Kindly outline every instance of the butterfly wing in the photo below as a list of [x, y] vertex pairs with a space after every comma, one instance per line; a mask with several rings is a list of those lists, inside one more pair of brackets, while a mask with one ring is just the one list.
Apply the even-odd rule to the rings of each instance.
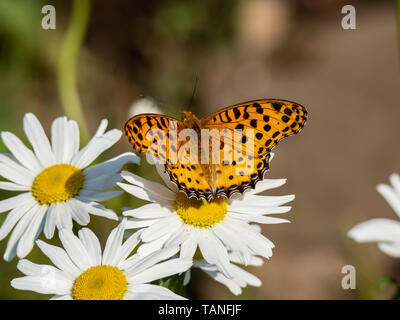
[[169, 159], [172, 159], [177, 156], [177, 143], [178, 145], [177, 136], [184, 127], [182, 122], [174, 118], [157, 114], [140, 114], [128, 120], [125, 125], [125, 133], [133, 146], [138, 152], [149, 152], [154, 156], [165, 162]]
[[[242, 193], [248, 189], [254, 189], [257, 182], [263, 179], [263, 175], [269, 168], [270, 153], [280, 140], [290, 135], [298, 133], [303, 127], [307, 119], [307, 110], [299, 104], [290, 101], [274, 99], [267, 100], [256, 100], [236, 105], [223, 109], [208, 116], [202, 120], [202, 127], [209, 129], [229, 130], [232, 137], [231, 141], [220, 141], [220, 164], [215, 165], [213, 184], [216, 196], [224, 196], [228, 198], [235, 193]], [[243, 133], [235, 138], [235, 131]], [[227, 154], [232, 156], [227, 158]], [[228, 159], [228, 161], [221, 160]]]

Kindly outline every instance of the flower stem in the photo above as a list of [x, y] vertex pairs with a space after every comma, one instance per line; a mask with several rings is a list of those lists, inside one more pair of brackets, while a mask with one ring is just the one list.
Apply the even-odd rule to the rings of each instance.
[[62, 106], [66, 116], [77, 121], [80, 127], [81, 137], [83, 142], [87, 142], [89, 139], [88, 129], [82, 109], [81, 102], [79, 96], [77, 84], [77, 65], [78, 55], [86, 32], [90, 14], [90, 0], [74, 0], [73, 3], [71, 18], [68, 28], [61, 47], [58, 65], [58, 88]]

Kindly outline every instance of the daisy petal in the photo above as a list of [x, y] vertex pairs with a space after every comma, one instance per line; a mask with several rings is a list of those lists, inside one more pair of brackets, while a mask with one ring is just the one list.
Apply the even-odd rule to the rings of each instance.
[[135, 260], [135, 263], [129, 265], [131, 266], [127, 267], [126, 271], [128, 275], [130, 274], [134, 275], [139, 273], [158, 263], [159, 262], [169, 258], [175, 254], [179, 251], [179, 247], [177, 246], [172, 246], [174, 247], [170, 247], [159, 250], [148, 255]]
[[114, 220], [118, 220], [118, 216], [112, 210], [104, 208], [104, 206], [98, 203], [93, 201], [89, 202], [85, 201], [78, 197], [74, 200], [76, 200], [76, 204], [78, 204], [82, 209], [83, 210], [91, 214], [108, 218]]
[[11, 230], [22, 217], [35, 206], [35, 203], [32, 199], [32, 201], [25, 204], [21, 204], [8, 213], [7, 217], [3, 223], [0, 228], [0, 240], [4, 239]]
[[30, 187], [10, 182], [6, 182], [0, 181], [0, 189], [4, 190], [15, 191], [29, 191], [30, 189]]
[[125, 217], [120, 224], [114, 229], [113, 229], [108, 238], [106, 244], [103, 255], [102, 263], [104, 264], [111, 265], [116, 265], [118, 259], [124, 233], [126, 221]]
[[26, 168], [33, 172], [36, 176], [39, 172], [43, 170], [43, 166], [39, 162], [32, 151], [25, 146], [17, 136], [10, 132], [1, 132], [1, 136], [4, 143], [8, 149], [19, 162], [21, 164]]
[[28, 290], [36, 292], [43, 294], [56, 294], [61, 295], [66, 294], [70, 292], [72, 283], [70, 281], [66, 281], [50, 275], [51, 276], [39, 276], [41, 277], [27, 276], [13, 279], [10, 285], [16, 289], [23, 290]]
[[377, 218], [363, 222], [359, 224], [354, 227], [348, 232], [348, 236], [358, 242], [395, 242], [400, 243], [400, 222], [393, 220], [381, 218]]
[[178, 216], [172, 216], [170, 217], [164, 218], [159, 220], [146, 229], [142, 234], [142, 239], [145, 243], [146, 242], [152, 241], [159, 238], [168, 233], [169, 234], [173, 234], [181, 227], [182, 223]]
[[114, 129], [104, 133], [105, 129], [107, 125], [107, 120], [102, 120], [98, 130], [95, 135], [88, 144], [75, 155], [74, 156], [71, 162], [71, 164], [80, 169], [82, 169], [86, 167], [95, 160], [98, 156], [117, 142], [120, 138], [122, 134], [121, 130]]
[[136, 285], [128, 289], [128, 293], [124, 299], [139, 300], [185, 300], [185, 298], [174, 293], [170, 290], [164, 287], [150, 284], [142, 284]]
[[91, 230], [87, 228], [82, 228], [84, 229], [79, 230], [78, 235], [80, 240], [86, 249], [89, 257], [91, 261], [91, 266], [100, 265], [101, 263], [101, 248], [99, 240], [96, 236]]
[[23, 205], [27, 205], [29, 203], [35, 202], [34, 198], [32, 197], [31, 193], [23, 193], [16, 196], [6, 199], [0, 201], [0, 213], [8, 211], [15, 208]]
[[45, 255], [47, 255], [54, 265], [59, 269], [63, 271], [71, 277], [75, 278], [82, 272], [78, 268], [72, 261], [66, 252], [66, 251], [61, 248], [46, 243], [38, 239], [36, 242], [38, 246]]
[[382, 195], [392, 208], [398, 216], [399, 218], [400, 216], [400, 197], [394, 189], [387, 185], [381, 184], [377, 186], [377, 191]]
[[82, 270], [86, 270], [92, 266], [90, 262], [89, 255], [85, 247], [81, 241], [69, 230], [61, 229], [59, 232], [59, 236], [64, 248], [73, 262], [77, 266]]
[[42, 126], [37, 118], [31, 113], [27, 113], [24, 117], [23, 124], [24, 130], [28, 139], [31, 144], [38, 159], [41, 163], [43, 167], [48, 167], [55, 164], [55, 158], [53, 153], [48, 139], [44, 131]]
[[121, 176], [127, 181], [133, 185], [135, 185], [151, 193], [157, 194], [159, 196], [166, 200], [171, 201], [175, 201], [176, 197], [175, 193], [164, 186], [160, 184], [140, 177], [134, 174], [127, 171], [122, 171]]
[[31, 171], [17, 163], [18, 160], [14, 158], [11, 154], [4, 153], [0, 153], [0, 175], [6, 179], [20, 185], [25, 186], [30, 188], [35, 178], [35, 174]]
[[133, 153], [128, 152], [120, 155], [105, 162], [100, 163], [95, 165], [88, 168], [83, 171], [86, 177], [84, 187], [90, 190], [105, 190], [113, 188], [116, 184], [116, 182], [120, 182], [123, 178], [117, 173], [126, 163], [131, 163], [140, 164], [140, 158]]
[[177, 258], [160, 263], [152, 266], [142, 272], [138, 273], [133, 276], [128, 276], [128, 281], [132, 284], [142, 284], [150, 282], [166, 277], [179, 273], [184, 272], [192, 266], [192, 260], [186, 260]]
[[34, 219], [39, 209], [39, 205], [34, 205], [18, 222], [11, 235], [8, 241], [5, 253], [4, 254], [4, 260], [10, 261], [14, 258], [17, 253], [17, 249], [18, 243], [21, 238], [26, 231], [30, 224]]
[[378, 243], [378, 246], [380, 250], [381, 250], [388, 255], [393, 256], [391, 257], [399, 258], [400, 256], [400, 243]]
[[34, 243], [35, 239], [41, 232], [44, 225], [44, 221], [43, 220], [47, 210], [47, 206], [39, 206], [35, 214], [34, 218], [28, 226], [20, 239], [18, 243], [17, 250], [17, 255], [19, 258], [23, 258], [32, 250]]
[[197, 237], [199, 248], [205, 260], [211, 264], [215, 264], [224, 275], [230, 277], [231, 275], [229, 258], [227, 250], [220, 240], [211, 232], [207, 232], [203, 230], [199, 230], [201, 231], [197, 233]]
[[[52, 149], [57, 163], [70, 163], [75, 152], [76, 134], [78, 138], [78, 150], [79, 148], [79, 130], [75, 121], [72, 120], [68, 121], [66, 117], [59, 117], [53, 121], [51, 129], [52, 145]], [[75, 130], [78, 130], [77, 135]]]

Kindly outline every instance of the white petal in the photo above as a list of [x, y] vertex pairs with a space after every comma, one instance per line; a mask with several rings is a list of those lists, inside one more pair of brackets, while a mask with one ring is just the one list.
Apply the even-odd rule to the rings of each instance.
[[222, 243], [212, 232], [203, 230], [199, 230], [197, 234], [197, 238], [200, 250], [205, 260], [211, 264], [215, 264], [224, 275], [230, 277], [231, 273], [230, 269], [231, 263], [230, 265], [228, 253], [226, 249]]
[[279, 218], [273, 217], [268, 217], [260, 215], [256, 215], [241, 213], [229, 212], [230, 217], [233, 218], [249, 222], [255, 222], [265, 224], [275, 224], [286, 223], [290, 223], [290, 221], [286, 219]]
[[398, 243], [378, 243], [378, 245], [379, 249], [383, 251], [385, 253], [393, 257], [398, 258], [400, 257], [400, 242], [396, 242]]
[[71, 210], [67, 203], [59, 202], [60, 203], [56, 203], [55, 209], [57, 213], [56, 214], [57, 218], [56, 223], [57, 227], [59, 230], [63, 229], [72, 230], [73, 224], [72, 219], [72, 215]]
[[35, 174], [33, 172], [19, 164], [17, 159], [10, 154], [4, 153], [0, 153], [0, 175], [6, 179], [16, 183], [17, 184], [25, 186], [30, 188], [35, 178]]
[[86, 226], [90, 221], [90, 217], [87, 211], [80, 205], [78, 200], [77, 200], [73, 198], [68, 201], [68, 205], [70, 209], [72, 217], [72, 219], [76, 221], [79, 225]]
[[141, 238], [145, 242], [153, 241], [154, 240], [159, 238], [166, 234], [173, 234], [179, 229], [182, 224], [182, 223], [178, 216], [170, 216], [172, 217], [163, 218], [153, 224], [144, 231]]
[[387, 185], [381, 184], [377, 186], [377, 190], [386, 200], [398, 216], [399, 218], [400, 216], [400, 196], [394, 189]]
[[185, 286], [188, 285], [191, 279], [191, 269], [189, 269], [189, 270], [185, 272], [184, 277], [183, 285]]
[[17, 136], [10, 132], [2, 132], [1, 135], [3, 142], [13, 155], [23, 166], [31, 171], [35, 174], [41, 172], [44, 168], [39, 162], [32, 151], [25, 146]]
[[35, 206], [36, 203], [32, 200], [32, 201], [25, 204], [22, 204], [10, 211], [7, 216], [0, 228], [0, 240], [4, 239], [11, 230], [22, 217]]
[[122, 171], [121, 176], [127, 181], [133, 185], [139, 187], [143, 189], [148, 193], [154, 196], [155, 195], [165, 200], [170, 201], [175, 201], [176, 197], [175, 193], [164, 186], [156, 182], [151, 181], [140, 177], [134, 174], [127, 171]]
[[137, 254], [141, 256], [145, 256], [158, 250], [162, 248], [170, 236], [170, 234], [167, 234], [153, 241], [146, 243], [142, 243], [139, 247], [137, 251]]
[[235, 295], [240, 295], [242, 292], [240, 285], [233, 280], [228, 278], [225, 276], [220, 272], [207, 270], [206, 268], [202, 268], [203, 271], [216, 281], [224, 285]]
[[159, 250], [148, 255], [143, 257], [139, 257], [139, 259], [134, 259], [135, 263], [130, 263], [129, 267], [125, 268], [128, 277], [130, 275], [135, 275], [144, 271], [161, 261], [165, 260], [171, 257], [177, 253], [179, 249], [178, 245]]
[[60, 117], [54, 120], [51, 128], [52, 144], [52, 149], [57, 163], [70, 163], [74, 154], [79, 150], [79, 131], [78, 126], [76, 122], [72, 120], [68, 121], [66, 117]]
[[143, 219], [129, 218], [126, 225], [126, 229], [134, 229], [145, 228], [150, 226], [156, 222], [160, 220], [156, 219]]
[[29, 204], [33, 201], [35, 202], [35, 201], [32, 196], [31, 193], [23, 193], [16, 196], [3, 200], [0, 201], [0, 213], [8, 211], [15, 208]]
[[173, 259], [155, 265], [150, 267], [144, 271], [136, 275], [127, 277], [129, 282], [133, 284], [142, 284], [147, 283], [166, 277], [168, 277], [175, 274], [184, 272], [192, 266], [192, 260], [177, 259]]
[[80, 169], [82, 169], [86, 167], [95, 160], [98, 156], [117, 142], [120, 138], [122, 134], [121, 130], [114, 129], [104, 133], [105, 129], [107, 125], [107, 121], [103, 120], [100, 125], [98, 130], [95, 135], [84, 148], [81, 149], [73, 158], [71, 164]]
[[27, 113], [24, 117], [23, 124], [24, 130], [27, 137], [33, 148], [36, 155], [38, 159], [41, 163], [43, 167], [47, 167], [52, 166], [55, 162], [55, 158], [53, 153], [48, 139], [44, 131], [42, 126], [37, 118], [31, 113]]
[[82, 272], [78, 268], [72, 261], [65, 251], [65, 250], [59, 247], [48, 244], [38, 239], [36, 242], [38, 246], [45, 255], [47, 255], [54, 265], [59, 269], [65, 272], [69, 277], [76, 278]]
[[56, 295], [50, 298], [49, 300], [73, 300], [72, 296], [70, 295], [72, 294], [67, 294], [63, 295]]
[[84, 246], [87, 251], [89, 257], [91, 261], [91, 265], [93, 266], [100, 265], [102, 256], [100, 243], [98, 238], [96, 236], [91, 230], [87, 228], [82, 228], [84, 229], [79, 230], [78, 235], [80, 240]]
[[113, 229], [108, 238], [106, 244], [103, 255], [102, 263], [104, 264], [111, 265], [117, 265], [119, 261], [119, 255], [121, 248], [124, 233], [126, 221], [125, 217], [120, 224], [115, 228]]
[[103, 192], [89, 190], [81, 189], [79, 193], [79, 199], [86, 202], [95, 201], [105, 201], [116, 197], [122, 194], [124, 192], [119, 191], [115, 191]]
[[88, 202], [83, 200], [78, 197], [76, 199], [78, 204], [83, 208], [81, 209], [91, 214], [108, 218], [114, 220], [118, 220], [118, 216], [115, 213], [115, 212], [109, 209], [104, 208], [104, 206], [96, 202]]
[[174, 293], [170, 290], [164, 287], [150, 284], [142, 284], [138, 285], [135, 285], [129, 288], [124, 300], [184, 300], [185, 298]]
[[240, 262], [246, 265], [250, 263], [251, 255], [247, 245], [243, 240], [240, 233], [230, 228], [225, 224], [220, 223], [213, 226], [213, 231], [220, 240], [228, 247], [237, 251], [240, 256]]
[[394, 189], [399, 196], [400, 196], [400, 177], [397, 173], [393, 173], [390, 177], [390, 181], [393, 186]]
[[260, 279], [243, 269], [235, 265], [232, 266], [232, 271], [234, 275], [234, 278], [238, 280], [239, 281], [243, 282], [246, 284], [257, 287], [261, 286], [262, 283]]
[[134, 217], [140, 219], [148, 219], [161, 218], [165, 217], [170, 216], [174, 213], [173, 212], [170, 208], [163, 206], [162, 206], [158, 203], [149, 203], [138, 208], [125, 211], [123, 213], [124, 216], [129, 216]]
[[[255, 266], [262, 266], [264, 262], [260, 257], [252, 256], [248, 265]], [[240, 257], [240, 255], [238, 252], [234, 251], [229, 253], [229, 257], [231, 262], [240, 263], [242, 264]]]
[[92, 265], [90, 260], [89, 255], [85, 247], [78, 237], [77, 237], [69, 230], [63, 229], [59, 231], [59, 236], [64, 248], [69, 256], [76, 266], [78, 266], [81, 270], [85, 270], [89, 269]]
[[6, 182], [0, 181], [0, 189], [4, 190], [15, 191], [29, 191], [31, 188], [28, 186], [26, 186], [10, 182]]
[[84, 170], [83, 172], [85, 175], [85, 188], [91, 190], [107, 190], [113, 188], [116, 184], [116, 182], [120, 182], [123, 178], [117, 173], [126, 163], [131, 163], [140, 164], [140, 158], [133, 153], [128, 152], [120, 155], [105, 162], [100, 163], [90, 167]]
[[26, 277], [16, 278], [11, 281], [11, 286], [17, 289], [22, 290], [27, 290], [37, 292], [43, 294], [55, 294], [62, 295], [66, 294], [70, 292], [72, 286], [72, 282], [63, 280], [57, 277], [49, 276], [42, 276], [38, 277], [30, 276], [24, 276]]
[[354, 227], [348, 232], [348, 236], [358, 242], [373, 242], [377, 241], [394, 242], [400, 242], [400, 222], [393, 220], [381, 218], [377, 218], [363, 222], [359, 224]]
[[139, 231], [140, 232], [136, 232], [130, 236], [129, 237], [123, 244], [120, 248], [119, 252], [118, 259], [115, 260], [115, 266], [120, 267], [124, 266], [124, 263], [129, 255], [131, 254], [138, 244], [139, 244], [140, 240], [139, 240], [141, 232]]
[[32, 250], [34, 243], [35, 239], [37, 238], [41, 231], [44, 225], [44, 217], [47, 210], [47, 206], [39, 206], [39, 207], [35, 214], [34, 218], [28, 226], [20, 239], [18, 243], [17, 250], [17, 255], [19, 258], [23, 258]]
[[57, 277], [66, 281], [73, 281], [74, 279], [67, 274], [51, 265], [44, 265], [32, 263], [31, 261], [25, 259], [21, 259], [18, 263], [17, 267], [20, 271], [26, 275], [33, 276], [51, 276]]
[[257, 194], [267, 190], [279, 187], [286, 183], [286, 179], [264, 179], [257, 183], [255, 189], [246, 191], [243, 196], [245, 198], [250, 195]]
[[264, 256], [262, 257], [269, 258], [272, 254], [272, 249], [274, 246], [272, 242], [261, 234], [253, 229], [252, 227], [245, 223], [240, 221], [227, 218], [228, 219], [223, 220], [227, 222], [226, 226], [230, 228], [232, 232], [240, 234], [243, 242], [257, 255]]
[[284, 204], [291, 201], [295, 199], [295, 195], [277, 196], [265, 196], [253, 195], [247, 197], [243, 200], [235, 200], [231, 202], [229, 208], [233, 209], [237, 207], [245, 207], [260, 208], [260, 209], [264, 208], [267, 213], [269, 208], [273, 208]]
[[194, 233], [191, 233], [189, 238], [184, 242], [182, 243], [180, 253], [180, 257], [184, 259], [192, 259], [196, 251], [198, 244], [195, 236]]
[[17, 252], [17, 249], [18, 243], [23, 235], [26, 231], [29, 225], [35, 217], [35, 216], [39, 209], [39, 205], [35, 205], [19, 220], [10, 237], [7, 244], [6, 250], [4, 254], [4, 260], [9, 261], [14, 258]]

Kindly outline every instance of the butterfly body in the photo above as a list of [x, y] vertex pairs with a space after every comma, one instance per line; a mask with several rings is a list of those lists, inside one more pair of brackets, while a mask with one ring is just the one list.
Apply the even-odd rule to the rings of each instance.
[[291, 101], [272, 99], [263, 99], [243, 103], [222, 109], [202, 119], [198, 119], [193, 113], [186, 111], [182, 113], [182, 121], [169, 117], [156, 114], [144, 114], [133, 117], [125, 124], [125, 132], [135, 149], [141, 152], [149, 152], [165, 162], [165, 169], [172, 181], [189, 197], [203, 198], [209, 201], [214, 198], [222, 196], [229, 198], [235, 193], [243, 193], [249, 189], [254, 189], [257, 182], [263, 179], [264, 174], [269, 168], [270, 152], [278, 143], [282, 139], [289, 135], [298, 133], [305, 124], [307, 117], [307, 113], [304, 107]]

